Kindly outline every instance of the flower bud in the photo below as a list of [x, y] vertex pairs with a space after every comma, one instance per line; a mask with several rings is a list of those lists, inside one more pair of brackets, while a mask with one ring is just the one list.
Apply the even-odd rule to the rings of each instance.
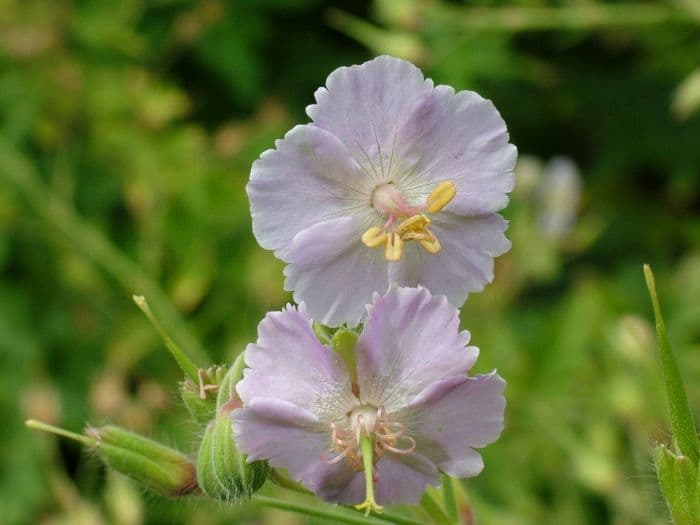
[[269, 476], [270, 470], [269, 465], [263, 461], [258, 461], [248, 464], [245, 455], [240, 453], [236, 447], [233, 438], [232, 422], [229, 413], [224, 411], [218, 415], [208, 426], [201, 443], [197, 463], [197, 477], [199, 485], [205, 494], [215, 499], [226, 501], [235, 501], [249, 498], [262, 486]]
[[111, 468], [130, 477], [154, 492], [167, 497], [176, 497], [192, 493], [197, 487], [195, 466], [184, 454], [147, 438], [112, 425], [97, 428], [91, 428], [86, 431], [87, 437], [93, 439], [91, 445], [99, 457]]
[[239, 452], [234, 441], [232, 423], [230, 413], [241, 405], [234, 388], [241, 377], [244, 364], [242, 356], [233, 365], [220, 384], [216, 417], [208, 425], [201, 443], [197, 460], [197, 479], [202, 492], [215, 499], [231, 502], [249, 498], [262, 486], [269, 476], [270, 468], [266, 461], [246, 462], [246, 455]]
[[700, 516], [700, 473], [697, 466], [686, 456], [676, 455], [663, 445], [658, 445], [655, 450], [655, 464], [660, 485], [674, 522], [677, 525], [693, 525], [697, 523], [697, 516]]
[[84, 435], [79, 434], [36, 420], [26, 420], [26, 426], [76, 441], [92, 449], [109, 467], [135, 480], [147, 488], [161, 495], [168, 497], [184, 496], [197, 490], [196, 469], [190, 459], [180, 452], [142, 436], [115, 426], [109, 425], [98, 428], [87, 428]]

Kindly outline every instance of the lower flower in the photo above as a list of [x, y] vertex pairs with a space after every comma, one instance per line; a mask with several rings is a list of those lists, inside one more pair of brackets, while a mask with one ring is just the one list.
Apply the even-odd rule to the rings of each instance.
[[290, 475], [327, 501], [357, 505], [361, 509], [380, 511], [382, 505], [418, 502], [428, 485], [438, 485], [440, 471], [457, 478], [476, 476], [483, 468], [482, 457], [473, 449], [483, 447], [497, 439], [503, 427], [505, 381], [495, 373], [468, 377], [467, 373], [478, 357], [478, 348], [468, 345], [470, 334], [459, 330], [459, 312], [442, 296], [432, 296], [425, 288], [393, 288], [368, 307], [368, 317], [357, 343], [352, 377], [340, 356], [317, 340], [303, 305], [268, 314], [260, 324], [258, 342], [247, 347], [245, 358], [248, 368], [237, 389], [244, 406], [232, 413], [237, 446], [248, 455], [248, 461], [268, 460], [272, 466], [287, 469]]

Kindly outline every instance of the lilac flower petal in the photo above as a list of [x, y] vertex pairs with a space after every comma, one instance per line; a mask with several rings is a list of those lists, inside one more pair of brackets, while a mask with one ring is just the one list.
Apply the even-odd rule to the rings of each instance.
[[382, 505], [391, 505], [400, 503], [417, 504], [420, 500], [428, 485], [438, 486], [439, 482], [439, 473], [434, 463], [418, 453], [403, 456], [389, 453], [382, 456], [377, 464], [377, 481], [375, 487], [377, 502]]
[[492, 214], [475, 217], [467, 217], [445, 212], [433, 220], [430, 229], [441, 242], [442, 248], [439, 253], [433, 255], [425, 253], [417, 244], [406, 246], [402, 259], [390, 265], [390, 282], [410, 286], [423, 285], [436, 294], [444, 294], [452, 304], [459, 305], [463, 304], [469, 293], [483, 290], [485, 285], [493, 280], [494, 258], [509, 250], [511, 243], [505, 236], [507, 222], [500, 215]]
[[446, 180], [453, 181], [458, 192], [445, 210], [472, 216], [495, 212], [505, 207], [509, 201], [506, 194], [513, 190], [514, 180], [513, 170], [517, 155], [517, 148], [508, 142], [509, 138], [504, 121], [492, 103], [471, 91], [456, 92], [451, 87], [440, 85], [422, 95], [414, 104], [410, 116], [399, 131], [397, 156], [405, 163], [405, 168], [397, 173], [396, 185], [418, 200], [426, 197], [438, 183]]
[[443, 378], [465, 373], [474, 363], [478, 355], [477, 347], [465, 347], [469, 340], [469, 332], [459, 332], [459, 322], [458, 311], [448, 303], [444, 296], [433, 296], [424, 288], [401, 288], [395, 287], [382, 297], [377, 298], [369, 310], [369, 317], [357, 342], [356, 353], [360, 400], [378, 407], [383, 406], [388, 413], [401, 408], [430, 384]]
[[460, 478], [476, 476], [483, 468], [483, 462], [479, 454], [472, 449], [483, 447], [497, 439], [503, 428], [503, 419], [505, 404], [503, 393], [505, 382], [495, 371], [489, 374], [472, 377], [458, 377], [448, 378], [431, 385], [400, 414], [408, 423], [409, 432], [416, 441], [417, 447], [416, 451], [426, 456], [437, 465], [440, 470], [454, 477]]
[[292, 403], [309, 410], [324, 420], [331, 421], [344, 414], [354, 405], [355, 398], [351, 391], [350, 380], [345, 365], [333, 351], [319, 343], [312, 330], [311, 320], [307, 317], [304, 305], [300, 305], [298, 310], [290, 306], [280, 312], [269, 312], [258, 326], [258, 343], [248, 345], [244, 359], [249, 368], [245, 370], [243, 380], [237, 384], [237, 391], [245, 405], [260, 397], [269, 397]]
[[359, 223], [353, 217], [342, 217], [321, 222], [299, 233], [294, 239], [288, 254], [289, 265], [285, 269], [285, 289], [294, 291], [295, 300], [304, 300], [312, 317], [326, 326], [337, 326], [345, 322], [352, 326], [357, 325], [366, 314], [365, 305], [370, 302], [374, 292], [388, 290], [388, 269], [382, 250], [370, 250], [361, 243]]
[[262, 247], [273, 250], [280, 258], [285, 259], [290, 244], [295, 235], [306, 228], [326, 218], [340, 216], [357, 210], [359, 205], [367, 202], [371, 191], [370, 182], [357, 163], [352, 159], [348, 150], [336, 136], [315, 126], [301, 124], [289, 131], [283, 140], [276, 141], [274, 150], [267, 150], [253, 165], [247, 191], [250, 200], [254, 234]]
[[388, 175], [395, 160], [396, 137], [403, 120], [408, 116], [410, 108], [420, 95], [432, 89], [432, 81], [424, 79], [422, 72], [409, 62], [388, 56], [381, 56], [363, 64], [338, 68], [329, 75], [325, 86], [315, 92], [316, 104], [308, 106], [306, 111], [316, 126], [329, 131], [339, 138], [348, 148], [353, 156], [373, 178], [379, 181], [388, 179]]
[[[350, 469], [342, 462], [331, 464], [322, 460], [322, 455], [331, 443], [327, 425], [321, 424], [317, 416], [311, 412], [288, 402], [270, 398], [259, 397], [253, 400], [242, 409], [235, 410], [232, 415], [234, 435], [238, 448], [248, 456], [247, 462], [263, 459], [268, 460], [273, 467], [285, 468], [293, 478], [325, 499], [332, 501], [341, 500], [357, 473]], [[354, 495], [358, 503], [364, 495], [364, 484], [360, 495]]]

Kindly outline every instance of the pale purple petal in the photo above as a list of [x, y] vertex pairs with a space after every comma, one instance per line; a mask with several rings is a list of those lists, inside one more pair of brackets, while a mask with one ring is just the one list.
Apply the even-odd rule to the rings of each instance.
[[363, 245], [360, 239], [361, 231], [357, 220], [352, 217], [343, 217], [319, 223], [301, 232], [295, 237], [288, 254], [289, 265], [285, 269], [285, 289], [294, 291], [295, 299], [306, 303], [309, 312], [316, 321], [328, 326], [337, 326], [345, 322], [351, 326], [357, 325], [364, 317], [366, 304], [370, 302], [375, 291], [383, 292], [388, 289], [388, 264], [384, 258], [382, 250], [372, 250]]
[[439, 473], [434, 463], [419, 453], [415, 453], [408, 455], [398, 455], [391, 453], [385, 453], [377, 463], [377, 480], [375, 486], [377, 502], [382, 505], [391, 505], [400, 503], [411, 504], [417, 504], [420, 500], [428, 485], [438, 486], [439, 482]]
[[497, 373], [493, 373], [471, 377], [458, 376], [445, 379], [431, 385], [406, 408], [395, 416], [405, 423], [411, 436], [416, 440], [417, 446], [416, 451], [426, 456], [437, 465], [440, 470], [454, 477], [460, 478], [476, 476], [483, 468], [483, 462], [479, 454], [472, 448], [481, 448], [496, 440], [503, 429], [505, 401], [503, 394], [505, 382]]
[[298, 310], [289, 306], [284, 311], [268, 313], [259, 326], [257, 343], [248, 345], [245, 354], [245, 361], [249, 368], [244, 371], [244, 379], [237, 384], [237, 392], [246, 406], [259, 397], [269, 397], [292, 403], [309, 411], [325, 420], [331, 421], [344, 414], [353, 406], [355, 399], [351, 391], [350, 380], [345, 366], [335, 352], [321, 344], [314, 335], [311, 321], [306, 314], [304, 306], [300, 305]]
[[250, 200], [254, 234], [262, 247], [273, 250], [283, 260], [294, 236], [306, 228], [328, 218], [343, 216], [357, 210], [360, 205], [367, 208], [371, 189], [370, 182], [340, 140], [332, 134], [310, 124], [295, 127], [287, 133], [284, 139], [276, 141], [274, 150], [267, 150], [253, 165], [247, 191]]
[[453, 305], [462, 305], [469, 293], [481, 291], [494, 277], [494, 263], [493, 258], [506, 252], [510, 247], [510, 242], [505, 236], [507, 222], [500, 215], [494, 214], [470, 217], [444, 212], [434, 218], [429, 228], [439, 240], [443, 249], [437, 254], [429, 254], [414, 244], [406, 246], [403, 257], [400, 261], [390, 264], [390, 282], [408, 286], [424, 285], [435, 294], [444, 294]]
[[404, 406], [430, 384], [445, 377], [466, 373], [478, 356], [478, 348], [466, 346], [470, 337], [467, 331], [460, 332], [458, 311], [442, 296], [433, 296], [424, 288], [401, 288], [395, 287], [382, 297], [378, 297], [369, 309], [369, 316], [357, 344], [356, 351], [357, 369], [361, 401], [385, 408], [388, 413]]
[[[322, 424], [316, 415], [309, 411], [288, 402], [270, 398], [256, 398], [242, 409], [237, 409], [232, 414], [234, 435], [238, 449], [248, 455], [247, 461], [268, 460], [273, 467], [285, 468], [293, 478], [325, 499], [332, 501], [338, 501], [348, 496], [348, 488], [357, 473], [348, 468], [343, 462], [331, 464], [323, 460], [323, 455], [330, 445], [330, 434], [327, 424]], [[363, 491], [360, 496], [355, 495], [356, 503], [365, 495]]]
[[453, 181], [458, 193], [445, 209], [460, 214], [474, 216], [498, 211], [508, 204], [507, 193], [513, 190], [514, 180], [513, 170], [518, 152], [509, 141], [505, 123], [492, 103], [471, 91], [456, 92], [451, 87], [441, 85], [424, 93], [413, 105], [410, 116], [400, 129], [397, 141], [398, 158], [402, 161], [402, 169], [397, 171], [395, 181], [399, 188], [418, 200], [424, 199], [438, 183], [446, 180]]
[[313, 121], [314, 125], [329, 131], [338, 137], [347, 147], [355, 158], [373, 178], [379, 181], [387, 180], [397, 162], [396, 139], [399, 128], [408, 115], [410, 109], [420, 95], [432, 89], [432, 81], [424, 79], [422, 72], [409, 62], [388, 56], [381, 56], [360, 65], [338, 68], [329, 75], [325, 86], [315, 92], [316, 104], [307, 107], [307, 113]]

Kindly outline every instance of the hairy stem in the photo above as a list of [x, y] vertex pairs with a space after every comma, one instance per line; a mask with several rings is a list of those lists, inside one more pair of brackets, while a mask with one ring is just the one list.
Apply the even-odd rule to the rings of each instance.
[[80, 443], [89, 447], [94, 447], [96, 443], [94, 438], [80, 434], [75, 433], [34, 419], [30, 419], [24, 422], [28, 428], [39, 430], [66, 438]]
[[694, 465], [698, 465], [698, 439], [695, 425], [679, 369], [671, 349], [661, 311], [656, 289], [654, 276], [649, 265], [644, 265], [644, 273], [654, 312], [657, 337], [657, 342], [673, 436], [681, 453], [689, 458]]
[[199, 369], [196, 365], [167, 333], [153, 313], [145, 297], [134, 295], [133, 299], [135, 303], [148, 319], [159, 334], [167, 348], [186, 376], [196, 383], [199, 379], [198, 373]]

